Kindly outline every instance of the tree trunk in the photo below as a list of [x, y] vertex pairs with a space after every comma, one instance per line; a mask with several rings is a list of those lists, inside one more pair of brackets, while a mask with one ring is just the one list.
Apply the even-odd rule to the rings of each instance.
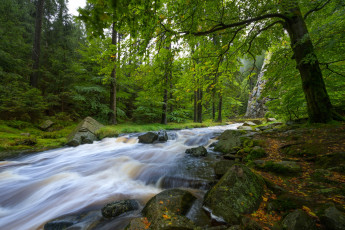
[[198, 120], [197, 108], [199, 107], [197, 107], [198, 95], [197, 97], [198, 94], [196, 89], [194, 92], [194, 122], [197, 122]]
[[213, 91], [212, 94], [212, 120], [215, 121], [215, 114], [216, 110], [215, 105], [215, 88], [211, 91]]
[[198, 94], [197, 112], [198, 110], [197, 115], [197, 121], [200, 123], [202, 123], [202, 100], [203, 94], [202, 89], [199, 88], [198, 91], [197, 96]]
[[307, 106], [310, 122], [315, 123], [325, 123], [332, 120], [332, 111], [333, 113], [332, 105], [328, 96], [317, 57], [304, 20], [297, 2], [293, 8], [288, 9], [286, 16], [290, 19], [286, 21], [286, 28], [289, 34], [291, 41], [291, 46], [293, 50], [297, 65], [297, 69], [299, 70], [301, 76], [303, 89], [307, 103]]
[[30, 77], [30, 85], [36, 88], [38, 87], [39, 64], [40, 56], [40, 49], [42, 25], [44, 7], [44, 0], [38, 0], [36, 8], [35, 30], [34, 39], [33, 49], [32, 53], [33, 67], [33, 71]]
[[[117, 124], [117, 111], [116, 113], [117, 107], [116, 100], [117, 100], [116, 96], [117, 91], [116, 90], [117, 85], [116, 80], [116, 53], [118, 52], [115, 52], [114, 56], [114, 66], [111, 74], [110, 95], [110, 110], [112, 111], [110, 114], [110, 124], [114, 124], [113, 125]], [[117, 44], [117, 32], [115, 29], [115, 23], [113, 23], [112, 30], [112, 44], [115, 45]]]
[[222, 122], [222, 96], [220, 92], [219, 94], [219, 98], [218, 113], [218, 117], [217, 122]]
[[168, 107], [167, 105], [168, 93], [167, 89], [164, 89], [163, 103], [162, 110], [162, 117], [161, 124], [167, 124], [167, 107]]

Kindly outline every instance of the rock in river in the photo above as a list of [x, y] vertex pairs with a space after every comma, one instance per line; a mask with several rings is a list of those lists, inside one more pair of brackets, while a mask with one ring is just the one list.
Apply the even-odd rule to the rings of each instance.
[[219, 152], [226, 153], [230, 153], [233, 149], [233, 148], [237, 147], [241, 145], [241, 141], [240, 137], [245, 134], [241, 131], [235, 130], [226, 130], [219, 136], [219, 140], [216, 144], [214, 148], [214, 150]]
[[204, 203], [205, 206], [212, 211], [212, 214], [222, 218], [227, 222], [231, 224], [236, 224], [240, 223], [243, 214], [249, 214], [258, 209], [259, 206], [262, 199], [263, 187], [264, 182], [246, 166], [238, 164], [234, 164], [213, 188], [206, 193]]
[[194, 157], [198, 157], [205, 156], [207, 155], [207, 151], [205, 147], [201, 146], [198, 147], [189, 149], [188, 149], [184, 152]]
[[102, 208], [102, 215], [107, 218], [117, 217], [118, 216], [122, 214], [127, 212], [132, 211], [139, 209], [139, 205], [137, 201], [135, 200], [120, 200], [122, 201], [117, 201], [110, 203], [106, 205]]
[[194, 202], [196, 197], [189, 192], [179, 189], [170, 189], [162, 192], [158, 194], [149, 200], [144, 208], [142, 212], [145, 218], [133, 219], [126, 229], [141, 229], [141, 226], [145, 226], [145, 220], [149, 225], [150, 229], [164, 230], [173, 229], [194, 229], [195, 226], [194, 223], [185, 216], [191, 207]]
[[157, 139], [158, 141], [158, 134], [154, 132], [148, 132], [142, 135], [138, 136], [139, 142], [139, 143], [150, 144], [156, 141]]

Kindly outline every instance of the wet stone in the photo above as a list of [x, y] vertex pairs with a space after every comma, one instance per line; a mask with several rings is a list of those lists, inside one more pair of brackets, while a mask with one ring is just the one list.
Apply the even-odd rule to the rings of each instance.
[[198, 146], [200, 147], [188, 149], [184, 152], [194, 157], [200, 157], [205, 156], [207, 155], [207, 151], [205, 147], [201, 146]]
[[117, 201], [110, 203], [106, 205], [102, 208], [102, 215], [107, 218], [111, 218], [116, 217], [122, 214], [127, 212], [132, 211], [139, 209], [139, 205], [137, 201], [135, 200], [120, 200], [122, 201]]

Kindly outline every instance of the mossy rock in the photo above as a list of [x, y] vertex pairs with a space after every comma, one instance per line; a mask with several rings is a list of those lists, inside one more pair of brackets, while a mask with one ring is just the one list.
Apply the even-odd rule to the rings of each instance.
[[111, 218], [116, 217], [124, 213], [132, 211], [139, 209], [139, 205], [137, 201], [135, 200], [119, 200], [121, 201], [116, 201], [105, 205], [102, 209], [102, 215], [107, 218]]
[[221, 178], [236, 162], [233, 160], [221, 160], [223, 161], [216, 162], [214, 166], [214, 170], [217, 178]]
[[196, 197], [189, 192], [184, 190], [178, 189], [170, 189], [162, 192], [158, 194], [149, 200], [145, 206], [142, 212], [145, 217], [151, 222], [151, 229], [193, 229], [194, 225], [189, 219], [184, 216], [189, 210], [194, 202]]
[[253, 161], [257, 168], [267, 171], [272, 172], [278, 174], [284, 175], [288, 175], [295, 174], [301, 172], [301, 168], [296, 162], [292, 161], [285, 161], [277, 162], [260, 160], [257, 160]]
[[345, 164], [345, 152], [337, 152], [339, 153], [334, 153], [326, 155], [319, 157], [316, 163], [317, 166], [325, 169], [342, 166], [343, 168]]
[[317, 230], [316, 224], [315, 220], [311, 217], [305, 212], [301, 210], [295, 210], [295, 211], [287, 215], [282, 222], [282, 226], [284, 230]]
[[345, 229], [345, 217], [344, 213], [340, 212], [336, 207], [332, 206], [324, 210], [324, 212], [320, 217], [321, 222], [325, 227], [326, 230], [341, 230]]
[[239, 224], [243, 214], [250, 214], [258, 208], [262, 199], [264, 181], [251, 171], [248, 167], [238, 164], [234, 164], [228, 171], [212, 189], [207, 192], [204, 201], [204, 205], [211, 210], [214, 215], [221, 217], [227, 222], [231, 224]]
[[267, 155], [266, 151], [261, 147], [257, 146], [255, 146], [255, 148], [254, 146], [246, 157], [245, 159], [248, 161], [253, 160], [254, 160], [266, 157]]
[[232, 149], [237, 147], [241, 145], [241, 141], [240, 137], [245, 134], [241, 131], [235, 130], [227, 130], [223, 132], [218, 138], [219, 141], [215, 144], [214, 150], [220, 152], [225, 153], [229, 153], [233, 150]]

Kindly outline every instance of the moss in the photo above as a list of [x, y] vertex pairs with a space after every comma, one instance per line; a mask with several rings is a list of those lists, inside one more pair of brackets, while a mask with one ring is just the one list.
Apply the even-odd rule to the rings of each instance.
[[257, 146], [253, 148], [246, 157], [245, 159], [246, 161], [250, 161], [266, 157], [267, 155], [267, 154], [263, 148]]
[[285, 175], [289, 175], [297, 172], [293, 169], [289, 167], [287, 167], [281, 164], [277, 164], [277, 163], [271, 161], [267, 161], [262, 167], [265, 171], [267, 171], [279, 174]]
[[[63, 146], [66, 142], [66, 138], [68, 135], [74, 128], [76, 124], [71, 123], [67, 126], [59, 130], [51, 132], [46, 132], [42, 131], [35, 127], [35, 125], [26, 122], [0, 121], [0, 160], [16, 157], [20, 155], [32, 152], [43, 151], [48, 149], [57, 148]], [[22, 129], [13, 128], [16, 127], [26, 127]]]

